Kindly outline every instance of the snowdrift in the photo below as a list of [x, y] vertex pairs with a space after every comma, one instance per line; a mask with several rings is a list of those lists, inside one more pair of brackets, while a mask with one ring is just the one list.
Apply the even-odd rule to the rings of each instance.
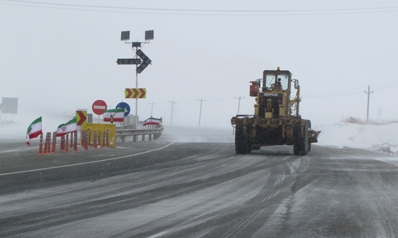
[[318, 144], [328, 146], [344, 147], [359, 148], [368, 150], [381, 152], [387, 154], [398, 154], [398, 123], [394, 123], [381, 125], [376, 125], [358, 124], [343, 122], [332, 125], [325, 125], [316, 127], [315, 130], [320, 130], [322, 131], [318, 138], [319, 142]]

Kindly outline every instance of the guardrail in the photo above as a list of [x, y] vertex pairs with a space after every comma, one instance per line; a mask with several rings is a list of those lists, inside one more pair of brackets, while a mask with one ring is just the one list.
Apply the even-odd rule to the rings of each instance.
[[116, 137], [121, 139], [123, 144], [124, 142], [125, 144], [125, 138], [128, 136], [133, 136], [133, 142], [137, 142], [138, 137], [142, 135], [142, 141], [145, 141], [145, 136], [148, 136], [148, 140], [150, 141], [155, 140], [159, 138], [163, 129], [164, 129], [162, 125], [155, 125], [157, 126], [151, 125], [153, 126], [149, 126], [133, 129], [135, 128], [120, 128], [116, 130]]

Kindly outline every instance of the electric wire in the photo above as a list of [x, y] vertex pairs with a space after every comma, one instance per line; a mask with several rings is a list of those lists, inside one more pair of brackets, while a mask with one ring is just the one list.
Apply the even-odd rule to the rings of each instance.
[[[367, 87], [368, 86], [362, 86], [362, 87], [350, 89], [344, 91], [332, 93], [323, 94], [305, 95], [306, 98], [328, 97], [348, 96], [350, 96], [358, 94], [362, 94]], [[398, 81], [389, 81], [391, 82], [387, 82], [370, 85], [372, 91], [377, 91], [398, 87]]]
[[342, 14], [374, 13], [394, 12], [398, 11], [398, 7], [393, 6], [389, 7], [359, 8], [351, 8], [343, 9], [339, 8], [333, 9], [318, 9], [296, 10], [277, 10], [279, 9], [271, 10], [254, 10], [250, 9], [244, 10], [220, 9], [205, 9], [173, 8], [151, 8], [139, 7], [117, 6], [94, 5], [62, 3], [21, 0], [0, 0], [0, 4], [30, 7], [32, 7], [62, 9], [88, 11], [108, 12], [125, 13], [151, 14], [172, 15], [203, 15], [210, 16], [208, 15], [217, 16], [284, 16], [288, 15], [292, 16], [297, 15], [319, 15]]

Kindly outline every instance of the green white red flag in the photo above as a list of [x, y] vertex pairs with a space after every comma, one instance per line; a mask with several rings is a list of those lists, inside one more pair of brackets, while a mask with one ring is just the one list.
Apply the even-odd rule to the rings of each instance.
[[158, 119], [160, 118], [155, 118], [151, 117], [147, 119], [144, 122], [143, 126], [150, 125], [160, 125], [162, 122], [162, 118]]
[[59, 125], [57, 129], [56, 136], [58, 137], [66, 135], [68, 133], [74, 132], [77, 131], [77, 126], [76, 119], [74, 116], [74, 118], [66, 123], [62, 124]]
[[105, 122], [112, 122], [110, 123], [117, 122], [123, 122], [124, 120], [124, 115], [125, 109], [123, 108], [116, 108], [118, 109], [113, 109], [105, 110], [103, 117]]
[[37, 137], [42, 134], [42, 117], [38, 117], [40, 118], [35, 119], [29, 126], [27, 130], [26, 138], [26, 142], [29, 147], [30, 145], [30, 139], [36, 138]]

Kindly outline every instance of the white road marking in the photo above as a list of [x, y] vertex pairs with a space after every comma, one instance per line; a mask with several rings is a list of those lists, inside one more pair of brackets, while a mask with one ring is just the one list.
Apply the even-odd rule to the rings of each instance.
[[166, 145], [162, 147], [155, 149], [134, 154], [110, 158], [101, 160], [85, 162], [78, 163], [60, 166], [57, 166], [44, 168], [29, 170], [12, 172], [0, 174], [0, 176], [4, 176], [11, 175], [27, 173], [32, 172], [42, 171], [56, 169], [62, 168], [71, 167], [89, 164], [99, 163], [107, 161], [111, 161], [125, 158], [130, 157], [132, 157], [148, 153], [166, 148], [175, 143], [173, 142], [171, 143]]

